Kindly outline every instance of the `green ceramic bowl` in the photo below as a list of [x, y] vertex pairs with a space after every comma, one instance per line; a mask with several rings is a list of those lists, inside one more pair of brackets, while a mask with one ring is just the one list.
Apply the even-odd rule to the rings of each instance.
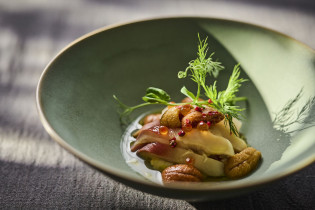
[[[37, 104], [41, 120], [45, 128], [52, 137], [66, 149], [78, 157], [116, 180], [142, 191], [162, 196], [190, 200], [210, 200], [229, 197], [250, 191], [289, 175], [314, 162], [315, 142], [315, 127], [306, 122], [314, 122], [314, 100], [303, 114], [304, 122], [294, 123], [288, 128], [291, 133], [275, 129], [273, 121], [278, 112], [303, 89], [303, 94], [295, 104], [293, 115], [305, 105], [309, 99], [315, 96], [315, 55], [314, 50], [287, 36], [258, 26], [226, 20], [203, 18], [164, 18], [129, 23], [103, 28], [88, 34], [70, 44], [51, 61], [42, 74], [37, 91]], [[191, 60], [196, 58], [198, 34], [203, 38], [207, 37], [211, 51], [215, 51], [214, 57], [219, 59], [227, 68], [219, 75], [218, 88], [224, 88], [234, 65], [240, 62], [242, 69], [242, 77], [251, 80], [243, 85], [239, 94], [248, 98], [247, 102], [240, 105], [247, 107], [246, 116], [242, 130], [249, 144], [262, 152], [263, 159], [257, 170], [249, 176], [239, 180], [219, 182], [207, 182], [199, 184], [183, 184], [171, 186], [163, 186], [149, 181], [128, 166], [121, 152], [121, 141], [124, 129], [120, 124], [116, 103], [113, 99], [113, 94], [117, 95], [125, 104], [134, 105], [140, 103], [146, 88], [150, 86], [162, 88], [169, 93], [174, 101], [179, 100], [183, 97], [179, 91], [183, 84], [191, 88], [193, 87], [188, 79], [177, 80], [177, 72], [184, 69]], [[135, 118], [151, 107], [137, 111], [131, 116]], [[307, 112], [312, 108], [313, 112]], [[285, 120], [286, 124], [291, 120]]]

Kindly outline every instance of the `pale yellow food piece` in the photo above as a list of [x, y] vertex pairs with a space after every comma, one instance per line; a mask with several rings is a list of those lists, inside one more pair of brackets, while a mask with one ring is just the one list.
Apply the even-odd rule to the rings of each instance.
[[221, 136], [215, 135], [209, 131], [208, 130], [204, 131], [203, 131], [196, 129], [192, 129], [192, 131], [188, 132], [182, 137], [178, 136], [177, 141], [177, 146], [187, 149], [190, 149], [200, 154], [206, 154], [207, 156], [212, 155], [222, 155], [233, 156], [234, 154], [234, 150], [232, 145], [230, 141], [225, 138]]
[[157, 158], [153, 158], [152, 160], [151, 158], [150, 164], [152, 165], [153, 169], [160, 171], [162, 171], [166, 168], [172, 165], [173, 165], [173, 163]]
[[[225, 126], [223, 121], [222, 121], [213, 126], [210, 127], [210, 131], [214, 134], [218, 136], [221, 136], [225, 138], [230, 141], [235, 151], [235, 152], [239, 152], [247, 148], [247, 146], [246, 142], [242, 139], [238, 137], [234, 134], [232, 133], [231, 135], [230, 130], [228, 124], [226, 125]], [[240, 127], [240, 123], [238, 123], [234, 124], [238, 127]]]

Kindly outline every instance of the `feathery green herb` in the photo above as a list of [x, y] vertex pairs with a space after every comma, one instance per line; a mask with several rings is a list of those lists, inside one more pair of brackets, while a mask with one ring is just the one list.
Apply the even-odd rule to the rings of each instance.
[[213, 53], [207, 58], [206, 59], [207, 55], [208, 47], [207, 38], [204, 40], [200, 40], [199, 33], [198, 36], [199, 40], [198, 51], [198, 58], [194, 60], [189, 62], [189, 66], [187, 67], [185, 71], [179, 71], [178, 74], [178, 78], [183, 78], [187, 77], [187, 73], [190, 73], [191, 79], [195, 82], [197, 83], [197, 92], [196, 96], [193, 95], [189, 96], [192, 100], [193, 98], [194, 103], [197, 103], [200, 96], [200, 89], [201, 87], [205, 88], [206, 86], [206, 79], [207, 75], [217, 77], [220, 71], [224, 69], [220, 62], [214, 61], [212, 59]]
[[220, 62], [214, 61], [212, 60], [213, 52], [207, 59], [206, 56], [208, 49], [207, 39], [201, 41], [198, 35], [199, 40], [198, 53], [198, 58], [190, 62], [188, 66], [185, 71], [181, 71], [177, 74], [179, 78], [183, 78], [187, 77], [187, 72], [189, 72], [192, 80], [197, 83], [197, 92], [196, 96], [184, 87], [182, 88], [181, 92], [192, 99], [195, 105], [199, 106], [202, 105], [198, 100], [200, 95], [200, 89], [203, 88], [205, 93], [205, 96], [209, 98], [210, 100], [207, 105], [212, 107], [216, 109], [224, 115], [225, 119], [225, 124], [229, 123], [230, 131], [237, 135], [239, 134], [233, 122], [233, 118], [241, 119], [241, 114], [239, 113], [243, 110], [237, 106], [233, 105], [236, 101], [243, 100], [247, 98], [237, 98], [236, 94], [241, 86], [241, 83], [245, 82], [245, 79], [239, 78], [240, 72], [239, 64], [234, 67], [232, 74], [229, 80], [228, 86], [225, 90], [218, 92], [216, 86], [216, 80], [212, 85], [206, 86], [206, 79], [207, 75], [217, 77], [219, 72], [224, 69]]
[[[157, 88], [151, 87], [147, 89], [145, 96], [142, 98], [145, 103], [130, 107], [124, 104], [114, 95], [115, 100], [117, 101], [123, 110], [121, 117], [127, 116], [134, 110], [141, 107], [153, 104], [159, 104], [173, 106], [188, 104], [199, 106], [209, 106], [215, 108], [225, 116], [225, 125], [229, 125], [231, 134], [240, 135], [233, 122], [233, 118], [240, 119], [242, 109], [235, 105], [235, 101], [246, 100], [246, 97], [236, 97], [236, 94], [241, 86], [241, 83], [245, 82], [245, 79], [239, 78], [240, 74], [239, 64], [235, 66], [226, 89], [218, 92], [216, 86], [217, 80], [211, 85], [207, 85], [206, 77], [208, 76], [216, 78], [220, 71], [224, 69], [220, 62], [216, 61], [213, 61], [212, 57], [215, 53], [211, 53], [209, 57], [207, 57], [208, 48], [207, 37], [205, 40], [201, 40], [198, 33], [199, 42], [197, 55], [199, 56], [194, 60], [189, 62], [189, 66], [183, 71], [178, 71], [178, 78], [185, 78], [189, 75], [193, 81], [197, 83], [197, 92], [195, 95], [184, 86], [181, 90], [181, 93], [193, 100], [189, 103], [170, 103], [171, 98], [164, 90]], [[210, 100], [206, 101], [201, 101], [197, 100], [201, 97], [201, 90], [204, 89], [204, 95]]]

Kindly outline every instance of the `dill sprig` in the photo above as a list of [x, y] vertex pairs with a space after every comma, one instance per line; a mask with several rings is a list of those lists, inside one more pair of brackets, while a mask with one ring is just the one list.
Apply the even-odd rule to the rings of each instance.
[[214, 53], [213, 53], [207, 58], [208, 47], [207, 38], [205, 40], [201, 40], [199, 34], [198, 35], [199, 43], [198, 47], [198, 51], [197, 53], [198, 57], [194, 60], [190, 61], [188, 66], [185, 71], [179, 71], [178, 74], [178, 78], [185, 78], [189, 72], [192, 80], [197, 83], [197, 93], [195, 97], [189, 97], [196, 103], [197, 103], [200, 96], [200, 91], [201, 86], [204, 87], [206, 86], [206, 79], [207, 75], [217, 77], [220, 71], [224, 69], [220, 62], [211, 60]]
[[239, 134], [237, 129], [233, 121], [233, 117], [234, 118], [240, 119], [242, 115], [239, 113], [244, 110], [234, 105], [235, 101], [244, 100], [247, 98], [237, 98], [236, 94], [241, 86], [241, 84], [247, 80], [240, 78], [240, 71], [239, 64], [235, 65], [226, 90], [220, 91], [218, 93], [216, 85], [217, 81], [216, 81], [211, 85], [207, 85], [206, 79], [207, 75], [212, 76], [216, 78], [219, 72], [224, 69], [220, 62], [212, 60], [213, 52], [207, 59], [206, 57], [208, 49], [207, 39], [201, 41], [198, 34], [199, 41], [198, 52], [198, 58], [190, 62], [188, 66], [185, 71], [180, 71], [178, 74], [178, 78], [183, 78], [187, 77], [187, 72], [189, 72], [192, 80], [197, 83], [197, 92], [196, 96], [184, 87], [182, 88], [181, 92], [192, 99], [195, 105], [203, 105], [198, 101], [200, 94], [200, 88], [204, 88], [205, 96], [209, 98], [207, 105], [212, 107], [216, 109], [224, 115], [225, 119], [225, 125], [228, 124], [230, 128], [230, 132], [238, 136]]
[[[294, 133], [292, 132], [303, 130], [310, 127], [315, 126], [315, 97], [311, 97], [304, 105], [300, 110], [295, 107], [297, 103], [301, 98], [303, 93], [303, 89], [301, 89], [297, 95], [292, 99], [288, 100], [287, 102], [281, 110], [275, 114], [275, 117], [273, 121], [274, 128], [281, 131], [285, 133]], [[299, 124], [303, 126], [302, 127], [296, 130], [290, 130], [290, 127], [295, 124]]]
[[[170, 103], [171, 98], [164, 90], [153, 87], [148, 88], [145, 95], [142, 98], [145, 103], [130, 107], [124, 104], [114, 95], [114, 98], [122, 108], [121, 117], [127, 116], [134, 110], [141, 107], [154, 104], [161, 104], [171, 106], [175, 106], [189, 104], [199, 106], [209, 106], [215, 108], [224, 115], [225, 121], [225, 125], [229, 124], [230, 132], [238, 136], [239, 134], [237, 129], [233, 122], [233, 118], [240, 119], [242, 115], [240, 113], [243, 109], [235, 105], [235, 101], [246, 100], [246, 97], [236, 97], [236, 94], [241, 86], [241, 83], [245, 82], [245, 79], [239, 78], [240, 72], [239, 64], [235, 65], [233, 71], [226, 89], [222, 91], [217, 91], [216, 81], [211, 85], [207, 85], [206, 77], [208, 76], [216, 78], [220, 71], [224, 69], [221, 63], [217, 61], [213, 61], [212, 57], [215, 53], [211, 53], [209, 57], [207, 57], [208, 48], [207, 37], [205, 40], [201, 40], [198, 33], [199, 44], [197, 53], [198, 57], [194, 60], [190, 61], [188, 67], [183, 71], [178, 71], [178, 78], [185, 78], [189, 75], [193, 81], [197, 83], [197, 93], [195, 94], [188, 90], [185, 86], [181, 88], [181, 92], [192, 100], [192, 102], [186, 103]], [[210, 100], [200, 101], [201, 91], [203, 88], [204, 94]]]
[[236, 94], [241, 86], [241, 82], [242, 83], [248, 80], [241, 78], [239, 78], [240, 74], [240, 70], [239, 65], [238, 63], [237, 65], [235, 65], [227, 87], [226, 90], [220, 91], [222, 92], [217, 93], [216, 86], [216, 82], [215, 80], [214, 85], [206, 87], [205, 88], [206, 96], [210, 98], [212, 102], [214, 107], [225, 116], [225, 123], [228, 123], [230, 127], [230, 131], [231, 131], [236, 135], [238, 135], [238, 132], [233, 122], [233, 118], [241, 119], [242, 115], [239, 113], [244, 110], [235, 105], [234, 104], [236, 100], [243, 100], [247, 98], [238, 98], [237, 99]]

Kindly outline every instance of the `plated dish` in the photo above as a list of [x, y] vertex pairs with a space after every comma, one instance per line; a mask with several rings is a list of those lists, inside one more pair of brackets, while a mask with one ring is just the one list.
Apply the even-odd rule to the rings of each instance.
[[[287, 36], [258, 26], [233, 21], [207, 18], [185, 18], [181, 17], [146, 20], [103, 28], [86, 35], [72, 43], [59, 53], [46, 67], [40, 79], [37, 90], [37, 103], [39, 115], [47, 132], [68, 151], [107, 175], [127, 185], [146, 192], [167, 197], [190, 200], [211, 200], [229, 197], [249, 192], [291, 174], [312, 163], [315, 158], [314, 126], [306, 123], [313, 122], [313, 114], [306, 107], [312, 108], [315, 86], [314, 50]], [[196, 58], [196, 47], [198, 43], [198, 32], [203, 40], [208, 37], [209, 48], [213, 54], [214, 62], [218, 59], [226, 68], [219, 73], [216, 84], [218, 90], [225, 90], [235, 65], [241, 63], [240, 78], [247, 80], [239, 90], [238, 96], [248, 98], [236, 104], [247, 109], [241, 113], [245, 116], [240, 131], [246, 138], [246, 144], [260, 151], [262, 158], [256, 168], [246, 176], [239, 179], [209, 181], [197, 183], [185, 182], [162, 185], [144, 177], [154, 177], [156, 171], [146, 167], [139, 174], [141, 164], [136, 164], [131, 168], [122, 150], [125, 145], [122, 139], [128, 130], [141, 129], [139, 121], [154, 110], [164, 108], [157, 105], [135, 110], [130, 116], [132, 123], [127, 127], [123, 127], [116, 111], [118, 105], [113, 98], [113, 93], [126, 104], [132, 106], [140, 103], [146, 87], [158, 87], [164, 90], [172, 97], [172, 101], [179, 102], [186, 96], [180, 93], [183, 86], [195, 94], [195, 83], [189, 79], [176, 79], [178, 72], [185, 70], [189, 61]], [[302, 111], [302, 119], [289, 112], [280, 112], [289, 106], [294, 114]], [[278, 119], [287, 119], [286, 122], [295, 121], [287, 124]], [[175, 148], [180, 148], [178, 143]]]
[[[240, 69], [239, 64], [234, 66], [233, 70], [225, 90], [218, 91], [216, 86], [217, 80], [210, 84], [206, 77], [217, 78], [220, 71], [224, 70], [224, 66], [218, 61], [214, 61], [212, 57], [214, 53], [207, 55], [208, 49], [207, 39], [201, 40], [198, 33], [199, 42], [197, 54], [197, 58], [189, 62], [189, 66], [183, 71], [178, 72], [178, 79], [189, 77], [196, 83], [197, 88], [196, 95], [183, 86], [180, 91], [186, 97], [179, 103], [172, 102], [168, 93], [161, 89], [153, 87], [148, 88], [144, 97], [142, 97], [144, 103], [131, 107], [124, 104], [114, 95], [114, 98], [122, 109], [121, 118], [123, 118], [130, 114], [133, 110], [144, 106], [160, 104], [166, 106], [160, 113], [146, 115], [142, 120], [142, 127], [131, 133], [127, 132], [124, 136], [125, 145], [130, 143], [130, 148], [123, 147], [123, 153], [136, 152], [137, 156], [145, 160], [150, 167], [161, 172], [162, 181], [165, 184], [172, 182], [199, 182], [208, 180], [214, 177], [227, 177], [231, 179], [241, 178], [247, 175], [256, 168], [261, 158], [261, 152], [252, 147], [248, 147], [244, 137], [240, 133], [241, 123], [240, 121], [242, 109], [234, 103], [238, 101], [246, 100], [246, 97], [237, 97], [236, 95], [245, 79], [240, 78]], [[135, 164], [139, 162], [138, 160], [131, 161], [126, 154], [127, 159], [127, 163]], [[135, 139], [130, 142], [128, 135], [132, 135]], [[204, 96], [206, 100], [202, 99]]]

